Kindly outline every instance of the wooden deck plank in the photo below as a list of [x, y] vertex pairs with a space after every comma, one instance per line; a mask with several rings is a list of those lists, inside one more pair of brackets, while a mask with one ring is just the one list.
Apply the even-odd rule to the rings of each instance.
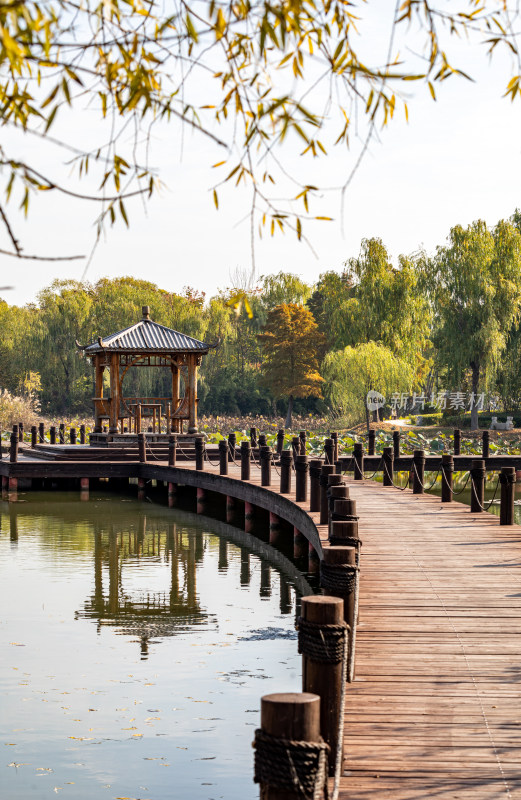
[[373, 483], [350, 481], [350, 494], [357, 502], [360, 536], [363, 540], [360, 588], [360, 622], [357, 635], [356, 680], [348, 688], [345, 718], [345, 748], [347, 764], [341, 787], [341, 800], [383, 799], [398, 800], [429, 797], [490, 799], [521, 799], [521, 640], [519, 636], [521, 612], [521, 527], [500, 528], [498, 518], [490, 514], [475, 514], [459, 503], [443, 504], [433, 496], [415, 496]]

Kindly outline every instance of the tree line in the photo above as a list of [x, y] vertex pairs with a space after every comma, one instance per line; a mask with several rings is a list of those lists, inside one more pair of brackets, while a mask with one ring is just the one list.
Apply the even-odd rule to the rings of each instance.
[[[521, 373], [518, 366], [521, 352], [521, 211], [491, 228], [482, 221], [452, 228], [445, 244], [431, 257], [422, 251], [392, 263], [384, 243], [378, 238], [363, 240], [359, 256], [348, 260], [341, 271], [325, 271], [312, 286], [288, 271], [261, 277], [255, 287], [231, 286], [208, 298], [203, 291], [187, 287], [179, 294], [168, 292], [149, 282], [130, 277], [104, 278], [96, 282], [56, 281], [37, 295], [36, 301], [21, 308], [0, 300], [0, 387], [12, 393], [38, 395], [43, 412], [49, 415], [91, 415], [92, 369], [74, 342], [88, 343], [139, 321], [142, 305], [149, 305], [154, 321], [219, 346], [202, 361], [199, 386], [200, 414], [265, 414], [287, 412], [322, 413], [329, 407], [344, 416], [348, 425], [367, 418], [365, 398], [370, 389], [387, 397], [410, 394], [422, 399], [422, 410], [428, 411], [442, 390], [457, 390], [475, 398], [485, 392], [496, 397], [504, 410], [515, 410], [521, 401]], [[128, 371], [123, 391], [126, 396], [164, 396], [169, 394], [167, 371], [145, 368]], [[476, 427], [478, 403], [471, 408]]]

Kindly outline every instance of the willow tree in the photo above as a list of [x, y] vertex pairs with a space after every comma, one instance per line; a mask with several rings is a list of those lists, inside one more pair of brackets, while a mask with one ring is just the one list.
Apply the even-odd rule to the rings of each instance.
[[263, 382], [270, 390], [275, 398], [288, 397], [288, 407], [285, 427], [290, 429], [292, 421], [293, 402], [294, 398], [318, 397], [322, 395], [323, 380], [318, 370], [320, 354], [324, 346], [324, 339], [310, 311], [302, 306], [294, 304], [283, 304], [270, 311], [263, 332], [258, 338], [262, 345], [263, 357], [262, 368]]
[[[151, 194], [158, 180], [150, 155], [151, 129], [160, 120], [177, 123], [176, 139], [186, 130], [213, 144], [217, 152], [214, 200], [218, 207], [221, 184], [247, 185], [251, 192], [250, 221], [253, 233], [258, 224], [272, 232], [292, 228], [300, 239], [311, 213], [310, 200], [321, 190], [304, 170], [286, 182], [295, 150], [310, 158], [324, 157], [330, 145], [348, 146], [358, 135], [361, 115], [366, 114], [367, 128], [363, 152], [377, 129], [391, 120], [399, 107], [408, 115], [406, 100], [413, 81], [432, 97], [447, 78], [468, 77], [458, 64], [448, 60], [452, 36], [466, 38], [485, 52], [505, 48], [517, 55], [517, 40], [508, 3], [495, 0], [457, 0], [450, 4], [425, 0], [404, 0], [388, 15], [389, 41], [382, 52], [365, 47], [373, 32], [358, 34], [375, 1], [356, 4], [348, 0], [295, 0], [161, 3], [156, 0], [58, 1], [51, 3], [27, 0], [0, 3], [0, 118], [5, 129], [25, 136], [6, 136], [0, 152], [1, 175], [7, 199], [14, 197], [26, 213], [32, 193], [64, 193], [69, 197], [99, 201], [98, 231], [106, 220], [127, 219], [126, 199], [136, 193]], [[0, 241], [4, 253], [27, 258], [12, 218], [4, 203], [0, 207], [5, 245]], [[502, 90], [513, 99], [519, 95], [521, 78], [515, 58]], [[87, 147], [81, 142], [82, 120], [88, 117], [98, 122]], [[57, 150], [39, 160], [33, 150], [38, 137]], [[62, 163], [72, 166], [72, 176], [63, 178]], [[287, 142], [289, 155], [277, 148]], [[352, 135], [352, 119], [357, 121], [356, 135]], [[284, 191], [277, 183], [296, 189]], [[86, 179], [83, 190], [77, 179]]]
[[[466, 227], [456, 226], [450, 232], [447, 246], [438, 248], [435, 257], [425, 263], [425, 271], [435, 315], [436, 327], [434, 338], [440, 360], [448, 367], [449, 373], [454, 379], [462, 379], [466, 371], [470, 371], [473, 398], [477, 399], [486, 376], [491, 377], [500, 365], [512, 326], [520, 319], [521, 305], [521, 234], [511, 222], [501, 221], [491, 231], [484, 222], [479, 220]], [[473, 402], [471, 410], [471, 428], [478, 429], [478, 414], [477, 403]]]
[[349, 346], [327, 354], [322, 365], [322, 371], [326, 384], [326, 396], [331, 406], [347, 418], [349, 424], [357, 424], [364, 418], [369, 428], [369, 413], [366, 400], [369, 391], [375, 391], [388, 398], [394, 393], [409, 392], [414, 382], [414, 374], [411, 365], [404, 360], [396, 357], [390, 349], [372, 340], [353, 347]]

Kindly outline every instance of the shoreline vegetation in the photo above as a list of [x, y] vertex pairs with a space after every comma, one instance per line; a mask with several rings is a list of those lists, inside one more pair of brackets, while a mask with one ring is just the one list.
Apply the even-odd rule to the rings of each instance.
[[[208, 445], [215, 445], [231, 433], [235, 433], [237, 442], [250, 439], [250, 429], [254, 427], [258, 434], [265, 434], [269, 446], [276, 447], [278, 430], [284, 430], [284, 449], [290, 448], [292, 438], [302, 431], [306, 431], [306, 452], [312, 457], [319, 457], [323, 451], [325, 441], [333, 430], [338, 434], [339, 450], [341, 454], [353, 453], [354, 444], [360, 442], [367, 444], [367, 431], [364, 423], [347, 428], [340, 425], [343, 420], [315, 415], [294, 416], [292, 429], [284, 428], [285, 418], [264, 416], [235, 416], [217, 415], [199, 418], [199, 433], [203, 435]], [[401, 433], [400, 445], [403, 455], [412, 454], [415, 449], [424, 449], [427, 455], [453, 451], [454, 428], [446, 426], [422, 426], [410, 424], [410, 417], [396, 420], [388, 420], [371, 424], [376, 432], [376, 452], [382, 452], [383, 447], [392, 445], [394, 431]], [[85, 425], [87, 438], [94, 428], [93, 417], [50, 418], [37, 414], [34, 408], [23, 403], [24, 398], [15, 398], [11, 410], [6, 417], [5, 406], [0, 405], [0, 424], [1, 438], [4, 443], [9, 440], [12, 425], [23, 421], [24, 429], [24, 440], [29, 443], [31, 425], [45, 424], [45, 441], [49, 442], [49, 427], [65, 424], [65, 442], [69, 443], [71, 427], [78, 432], [81, 425]], [[509, 431], [490, 431], [490, 455], [510, 455], [521, 453], [521, 428], [515, 428]], [[462, 429], [461, 454], [481, 454], [483, 430], [474, 431]]]
[[[27, 428], [40, 413], [46, 420], [87, 419], [92, 415], [93, 371], [81, 347], [140, 322], [144, 305], [156, 323], [211, 345], [198, 370], [198, 412], [203, 433], [246, 428], [322, 431], [360, 431], [371, 423], [371, 397], [377, 397], [376, 423], [396, 412], [410, 415], [405, 424], [391, 419], [398, 427], [429, 422], [436, 428], [489, 428], [492, 416], [512, 416], [515, 429], [521, 426], [521, 213], [516, 210], [510, 219], [490, 228], [479, 219], [465, 229], [456, 226], [432, 258], [424, 252], [400, 257], [394, 266], [381, 239], [363, 239], [359, 256], [346, 261], [341, 271], [325, 271], [310, 285], [295, 274], [283, 272], [255, 277], [237, 272], [231, 285], [210, 298], [201, 290], [187, 286], [178, 294], [134, 277], [103, 278], [94, 283], [58, 280], [39, 293], [35, 302], [17, 308], [0, 299], [0, 427], [22, 420]], [[120, 376], [120, 397], [166, 398], [172, 395], [171, 371], [143, 364], [125, 369]], [[100, 390], [111, 391], [107, 369]]]

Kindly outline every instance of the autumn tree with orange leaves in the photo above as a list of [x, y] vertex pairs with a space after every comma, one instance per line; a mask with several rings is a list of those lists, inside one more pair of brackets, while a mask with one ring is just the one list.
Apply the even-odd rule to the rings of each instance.
[[263, 361], [262, 368], [264, 385], [270, 390], [275, 398], [288, 398], [288, 408], [285, 427], [291, 428], [294, 397], [321, 397], [323, 380], [318, 371], [319, 359], [325, 344], [325, 340], [317, 325], [311, 312], [302, 306], [295, 304], [282, 304], [270, 311], [262, 334], [258, 337], [261, 343], [263, 352]]

